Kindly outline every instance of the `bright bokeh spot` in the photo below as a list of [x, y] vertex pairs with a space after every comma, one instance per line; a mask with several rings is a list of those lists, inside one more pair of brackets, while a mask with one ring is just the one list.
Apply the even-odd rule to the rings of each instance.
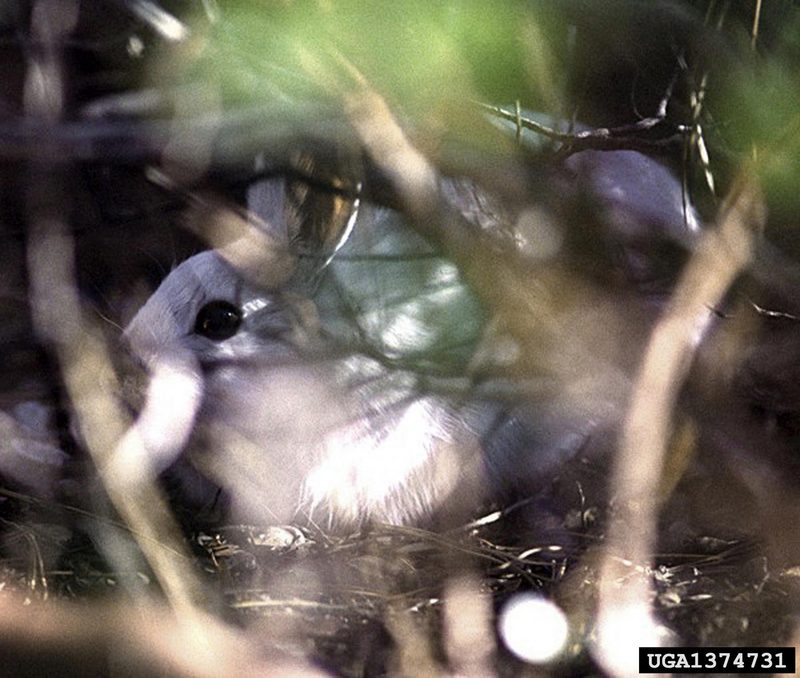
[[555, 659], [563, 649], [568, 639], [569, 629], [567, 619], [559, 607], [552, 602], [536, 594], [526, 593], [515, 596], [503, 607], [498, 624], [500, 636], [510, 651], [521, 659], [531, 663], [544, 663]]

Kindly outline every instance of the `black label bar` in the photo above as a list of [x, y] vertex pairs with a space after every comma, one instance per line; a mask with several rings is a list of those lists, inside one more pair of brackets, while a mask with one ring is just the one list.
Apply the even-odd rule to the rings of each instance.
[[654, 647], [639, 647], [639, 673], [747, 673], [794, 674], [796, 665], [795, 647], [678, 647], [674, 648]]

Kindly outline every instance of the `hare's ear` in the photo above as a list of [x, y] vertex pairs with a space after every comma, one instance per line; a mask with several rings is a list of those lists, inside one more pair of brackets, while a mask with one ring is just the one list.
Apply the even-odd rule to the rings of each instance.
[[[278, 243], [288, 247], [291, 239], [287, 207], [287, 181], [282, 175], [259, 179], [248, 186], [246, 197], [248, 220], [254, 227], [266, 232]], [[255, 169], [257, 173], [263, 173], [266, 166], [264, 155], [259, 153], [255, 161]]]

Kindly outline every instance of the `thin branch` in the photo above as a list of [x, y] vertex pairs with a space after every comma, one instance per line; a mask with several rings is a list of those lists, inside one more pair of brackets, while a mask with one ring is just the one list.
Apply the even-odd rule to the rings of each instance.
[[672, 82], [667, 93], [660, 103], [656, 115], [642, 119], [629, 125], [610, 128], [596, 128], [574, 132], [560, 132], [531, 118], [518, 115], [518, 111], [508, 111], [498, 106], [477, 102], [480, 108], [498, 117], [553, 140], [563, 142], [567, 147], [566, 151], [570, 154], [589, 149], [600, 150], [650, 150], [661, 149], [675, 144], [682, 140], [689, 130], [683, 126], [672, 127], [670, 135], [656, 139], [647, 139], [635, 135], [642, 132], [648, 131], [665, 124], [667, 103], [673, 87]]

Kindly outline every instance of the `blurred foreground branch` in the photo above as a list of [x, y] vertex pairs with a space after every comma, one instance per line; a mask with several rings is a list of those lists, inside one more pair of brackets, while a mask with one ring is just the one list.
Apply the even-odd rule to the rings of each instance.
[[[637, 664], [636, 647], [659, 644], [659, 633], [651, 608], [653, 593], [649, 574], [657, 531], [659, 487], [671, 433], [673, 409], [696, 352], [714, 316], [711, 309], [720, 302], [730, 286], [751, 260], [756, 234], [763, 228], [766, 217], [762, 196], [753, 176], [745, 173], [734, 186], [721, 211], [717, 228], [708, 230], [687, 266], [672, 297], [669, 308], [653, 332], [635, 385], [630, 406], [623, 430], [613, 478], [617, 507], [610, 524], [600, 583], [600, 604], [597, 623], [598, 632], [597, 655], [603, 666], [615, 676], [635, 673]], [[632, 568], [644, 568], [631, 575]]]
[[[55, 349], [69, 396], [78, 416], [81, 431], [114, 505], [132, 529], [171, 602], [177, 608], [188, 612], [201, 597], [199, 587], [188, 569], [179, 530], [155, 481], [141, 438], [135, 435], [122, 436], [129, 423], [113, 395], [119, 391], [106, 346], [100, 332], [85, 319], [78, 295], [73, 238], [62, 216], [67, 213], [66, 172], [54, 153], [49, 160], [31, 161], [28, 200], [29, 237], [28, 242], [28, 262], [32, 313], [38, 333], [49, 341]], [[55, 124], [60, 117], [64, 90], [59, 47], [75, 20], [76, 4], [41, 0], [34, 7], [31, 30], [42, 42], [44, 49], [31, 55], [25, 87], [27, 116], [43, 125]]]
[[209, 616], [201, 616], [193, 619], [177, 618], [164, 607], [141, 605], [132, 608], [127, 601], [88, 606], [51, 602], [45, 605], [26, 605], [21, 599], [5, 594], [0, 600], [0, 662], [4, 675], [25, 676], [164, 675], [194, 677], [229, 675], [246, 676], [320, 676], [325, 674], [306, 666], [271, 656], [247, 635]]

